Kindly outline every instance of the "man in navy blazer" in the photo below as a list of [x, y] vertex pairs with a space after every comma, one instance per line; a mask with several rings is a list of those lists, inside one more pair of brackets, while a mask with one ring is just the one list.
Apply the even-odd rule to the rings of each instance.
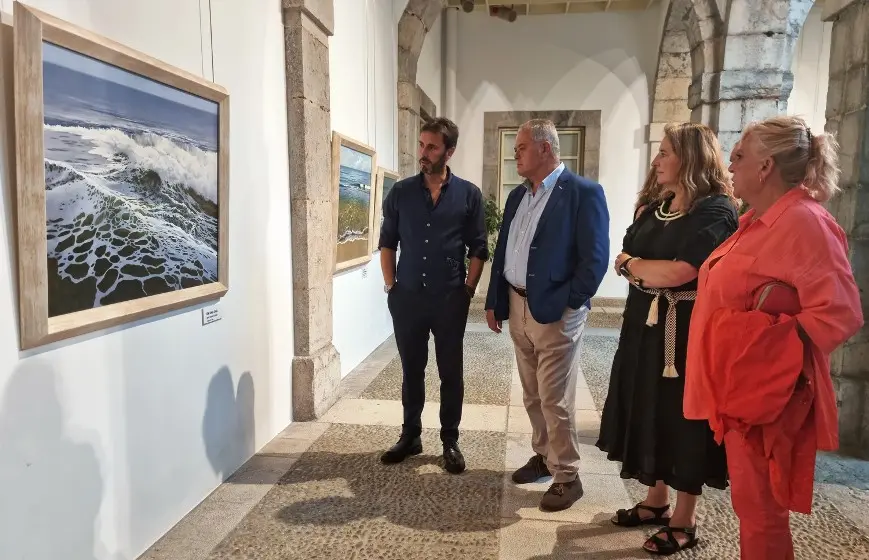
[[576, 357], [591, 305], [590, 300], [601, 284], [609, 264], [609, 215], [603, 187], [568, 170], [560, 160], [558, 134], [552, 121], [536, 119], [523, 124], [518, 131], [514, 149], [517, 171], [526, 181], [511, 192], [507, 199], [494, 257], [486, 305], [488, 327], [500, 333], [502, 321], [509, 320], [509, 331], [514, 343], [526, 410], [531, 420], [533, 457], [512, 475], [514, 483], [529, 483], [552, 474], [553, 483], [541, 500], [540, 508], [549, 512], [567, 509], [583, 495], [583, 489], [578, 474], [580, 455], [575, 420], [575, 395], [579, 370]]

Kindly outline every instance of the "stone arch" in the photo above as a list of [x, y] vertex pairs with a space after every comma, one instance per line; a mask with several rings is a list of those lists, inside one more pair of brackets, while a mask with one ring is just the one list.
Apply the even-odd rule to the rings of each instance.
[[714, 105], [718, 97], [721, 72], [723, 68], [726, 29], [724, 19], [715, 0], [687, 0], [689, 5], [683, 15], [683, 19], [690, 49], [691, 67], [691, 83], [689, 87], [688, 104], [691, 110], [691, 121], [707, 124], [717, 131], [717, 114]]
[[702, 122], [717, 130], [717, 115], [714, 104], [718, 97], [719, 77], [723, 66], [725, 28], [716, 0], [672, 0], [669, 4], [660, 46], [648, 138], [652, 160], [663, 137], [664, 126], [669, 122]]
[[664, 126], [669, 122], [682, 122], [691, 120], [691, 110], [688, 103], [689, 89], [692, 82], [691, 48], [688, 38], [685, 21], [691, 6], [690, 0], [674, 0], [669, 4], [659, 51], [659, 56], [652, 105], [651, 121], [649, 128], [648, 140], [650, 149], [650, 160], [654, 158], [663, 137]]
[[416, 146], [419, 133], [421, 109], [421, 94], [416, 82], [418, 61], [425, 38], [445, 7], [444, 0], [409, 0], [398, 24], [398, 75], [397, 86], [399, 173], [403, 178], [416, 173]]

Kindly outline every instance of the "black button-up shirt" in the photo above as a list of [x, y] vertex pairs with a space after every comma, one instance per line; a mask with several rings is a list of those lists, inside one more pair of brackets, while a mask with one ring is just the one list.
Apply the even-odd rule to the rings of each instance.
[[488, 260], [488, 247], [481, 190], [473, 184], [456, 176], [447, 167], [448, 175], [437, 201], [433, 202], [422, 173], [396, 183], [383, 202], [383, 218], [378, 247], [396, 250], [401, 247], [396, 279], [405, 288], [438, 292], [461, 286], [466, 279], [465, 256]]

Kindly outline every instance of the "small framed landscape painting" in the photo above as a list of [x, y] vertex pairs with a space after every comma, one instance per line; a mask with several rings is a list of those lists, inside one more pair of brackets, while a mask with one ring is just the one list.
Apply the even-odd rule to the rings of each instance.
[[333, 218], [335, 237], [335, 273], [368, 262], [371, 257], [370, 245], [373, 233], [375, 203], [373, 190], [376, 168], [376, 153], [372, 148], [333, 131], [332, 150], [332, 176], [334, 197]]
[[383, 202], [392, 188], [399, 179], [399, 174], [393, 171], [378, 166], [377, 179], [375, 185], [376, 198], [375, 209], [374, 230], [371, 241], [371, 252], [377, 251], [379, 231], [383, 221]]
[[228, 93], [217, 85], [17, 2], [14, 11], [14, 72], [21, 347], [26, 349], [221, 297], [228, 290]]

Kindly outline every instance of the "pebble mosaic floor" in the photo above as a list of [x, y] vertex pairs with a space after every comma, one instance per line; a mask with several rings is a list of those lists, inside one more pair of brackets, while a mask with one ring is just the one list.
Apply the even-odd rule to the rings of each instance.
[[[530, 452], [530, 426], [524, 413], [509, 333], [493, 334], [481, 324], [470, 324], [465, 340], [466, 399], [460, 443], [469, 467], [461, 476], [446, 475], [441, 466], [437, 416], [438, 382], [432, 343], [426, 384], [427, 404], [423, 416], [424, 453], [399, 465], [383, 466], [378, 455], [398, 439], [401, 421], [400, 389], [401, 369], [394, 342], [388, 341], [342, 381], [341, 400], [317, 423], [293, 423], [140, 558], [144, 560], [327, 559], [433, 559], [516, 560], [633, 559], [652, 558], [640, 548], [645, 536], [655, 529], [620, 529], [608, 522], [613, 511], [641, 500], [646, 488], [618, 477], [618, 467], [594, 447], [618, 331], [593, 329], [585, 337], [580, 360], [584, 376], [577, 391], [577, 415], [583, 461], [580, 472], [586, 495], [569, 510], [552, 514], [540, 511], [537, 505], [549, 481], [519, 487], [509, 482], [509, 473], [526, 462]], [[814, 516], [793, 516], [791, 524], [797, 546], [797, 557], [815, 560], [869, 558], [865, 513], [869, 510], [869, 464], [826, 455], [819, 459]], [[716, 560], [738, 559], [737, 524], [726, 492], [707, 491], [697, 509], [702, 544], [673, 558]]]

